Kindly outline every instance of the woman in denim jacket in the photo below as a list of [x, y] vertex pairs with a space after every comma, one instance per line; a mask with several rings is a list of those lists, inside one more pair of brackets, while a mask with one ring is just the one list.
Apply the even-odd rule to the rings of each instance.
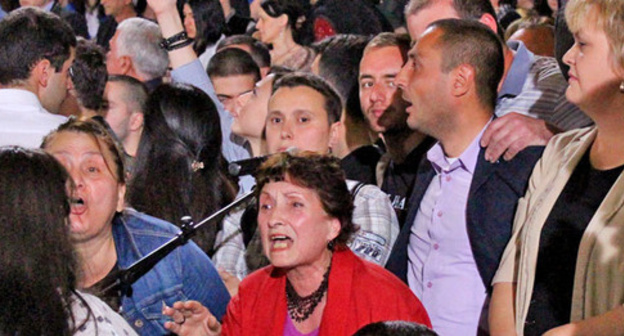
[[170, 223], [124, 208], [125, 178], [121, 151], [104, 124], [94, 120], [70, 120], [46, 137], [41, 147], [58, 159], [68, 171], [75, 185], [71, 199], [70, 227], [71, 237], [79, 256], [81, 272], [78, 281], [79, 287], [101, 298], [117, 311], [142, 335], [162, 335], [168, 332], [162, 327], [167, 318], [161, 314], [163, 305], [170, 305], [176, 301], [188, 299], [198, 300], [215, 311], [219, 319], [224, 313], [230, 296], [208, 257], [192, 242], [176, 249], [121, 294], [102, 290], [109, 277], [114, 276], [115, 271], [128, 267], [175, 236], [180, 231]]

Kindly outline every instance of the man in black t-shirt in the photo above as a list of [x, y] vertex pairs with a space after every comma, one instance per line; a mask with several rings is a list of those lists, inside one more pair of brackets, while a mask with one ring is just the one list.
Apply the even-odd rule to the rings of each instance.
[[386, 147], [386, 152], [380, 160], [377, 166], [377, 185], [388, 194], [395, 210], [401, 226], [407, 214], [406, 201], [411, 193], [420, 160], [434, 142], [431, 138], [417, 131], [410, 129], [407, 124], [406, 102], [402, 99], [394, 83], [394, 79], [407, 59], [410, 41], [408, 36], [403, 36], [392, 33], [382, 33], [369, 42], [364, 51], [359, 70], [360, 104], [371, 129], [380, 135]]

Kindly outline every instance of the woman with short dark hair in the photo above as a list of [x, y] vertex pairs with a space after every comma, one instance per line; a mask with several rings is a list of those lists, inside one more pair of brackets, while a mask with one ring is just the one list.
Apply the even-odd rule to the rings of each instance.
[[194, 301], [178, 302], [171, 308], [164, 309], [164, 313], [178, 320], [185, 319], [183, 324], [165, 323], [166, 328], [180, 335], [202, 334], [209, 335], [304, 335], [312, 333], [320, 335], [351, 335], [361, 327], [372, 322], [387, 320], [407, 320], [431, 326], [424, 308], [408, 287], [382, 267], [360, 259], [345, 245], [356, 228], [351, 220], [354, 205], [337, 158], [309, 152], [294, 155], [285, 151], [272, 157], [261, 167], [257, 177], [258, 221], [264, 252], [272, 264], [253, 273], [242, 281], [238, 293], [229, 304], [222, 327], [206, 308]]

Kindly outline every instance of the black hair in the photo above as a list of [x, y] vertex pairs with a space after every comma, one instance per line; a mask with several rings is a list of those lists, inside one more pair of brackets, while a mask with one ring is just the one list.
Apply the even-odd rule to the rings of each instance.
[[77, 261], [69, 235], [69, 226], [67, 222], [70, 211], [67, 189], [69, 177], [64, 168], [51, 156], [39, 150], [29, 150], [16, 147], [1, 147], [0, 152], [0, 224], [2, 232], [0, 236], [0, 286], [5, 294], [0, 299], [0, 335], [71, 335], [79, 328], [72, 313], [71, 304], [79, 296], [75, 293]]
[[186, 2], [191, 8], [193, 13], [193, 17], [197, 31], [193, 48], [197, 55], [201, 55], [209, 45], [215, 44], [219, 39], [225, 30], [226, 26], [226, 23], [222, 7], [219, 0], [187, 0]]
[[357, 331], [353, 336], [437, 336], [437, 333], [423, 325], [412, 322], [404, 321], [382, 321], [368, 324]]
[[215, 77], [226, 77], [238, 75], [254, 75], [254, 82], [259, 81], [261, 77], [259, 68], [257, 64], [248, 53], [243, 50], [235, 48], [227, 48], [229, 49], [222, 50], [216, 53], [211, 59], [208, 65], [207, 70], [208, 75], [212, 78]]
[[288, 24], [292, 32], [294, 41], [298, 44], [303, 45], [307, 45], [311, 43], [313, 39], [312, 24], [310, 21], [311, 6], [309, 0], [262, 0], [261, 5], [262, 9], [271, 17], [276, 18], [284, 14], [288, 16]]
[[324, 106], [327, 113], [329, 123], [332, 124], [340, 120], [340, 118], [342, 111], [342, 102], [340, 96], [330, 84], [320, 77], [309, 73], [296, 72], [294, 73], [288, 74], [273, 83], [272, 95], [281, 88], [286, 88], [307, 87], [312, 89], [322, 95], [325, 100]]
[[[235, 187], [225, 174], [226, 162], [221, 152], [222, 135], [217, 110], [209, 96], [199, 89], [188, 85], [176, 84], [165, 84], [158, 87], [148, 99], [144, 130], [137, 153], [134, 175], [128, 190], [128, 201], [135, 209], [179, 225], [181, 216], [190, 216], [197, 221], [203, 219], [231, 201], [237, 193]], [[218, 225], [201, 229], [194, 240], [204, 251], [209, 252], [213, 247]]]
[[103, 48], [91, 41], [80, 39], [77, 44], [75, 59], [70, 69], [69, 75], [71, 77], [78, 101], [83, 106], [88, 109], [99, 110], [106, 107], [106, 101], [104, 98], [104, 92], [108, 76], [105, 62], [106, 58]]
[[358, 35], [335, 35], [324, 40], [316, 44], [317, 51], [317, 55], [320, 55], [319, 63], [319, 75], [333, 85], [336, 90], [339, 94], [345, 106], [345, 111], [352, 122], [359, 122], [365, 126], [367, 122], [361, 110], [359, 99], [359, 86], [358, 82], [359, 64], [363, 54], [364, 49], [369, 41], [370, 37]]
[[57, 72], [61, 71], [64, 63], [70, 56], [70, 48], [76, 46], [76, 38], [71, 27], [57, 16], [34, 7], [25, 7], [13, 11], [0, 22], [0, 72], [0, 85], [15, 85], [29, 78], [33, 67], [41, 60], [48, 59]]
[[149, 95], [148, 90], [145, 84], [137, 79], [126, 75], [112, 75], [108, 77], [108, 82], [117, 83], [121, 84], [124, 88], [123, 93], [123, 99], [126, 104], [131, 105], [134, 111], [145, 113], [148, 96]]
[[267, 67], [271, 67], [271, 59], [270, 52], [268, 48], [265, 44], [250, 36], [246, 35], [234, 35], [226, 38], [220, 41], [217, 46], [217, 53], [225, 48], [235, 45], [245, 45], [249, 47], [250, 51], [250, 55], [260, 68]]
[[444, 19], [433, 23], [428, 27], [434, 27], [440, 29], [442, 33], [438, 39], [437, 45], [441, 51], [442, 57], [441, 70], [447, 73], [461, 64], [469, 64], [474, 70], [475, 85], [478, 98], [483, 106], [493, 109], [496, 104], [498, 85], [502, 77], [504, 69], [504, 59], [502, 46], [498, 37], [492, 30], [478, 21], [457, 19]]

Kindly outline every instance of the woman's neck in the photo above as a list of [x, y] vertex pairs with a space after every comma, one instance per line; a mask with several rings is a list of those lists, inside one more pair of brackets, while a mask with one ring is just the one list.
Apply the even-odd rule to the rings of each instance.
[[88, 288], [104, 278], [113, 268], [117, 262], [117, 256], [114, 239], [113, 240], [112, 231], [104, 236], [91, 239], [87, 241], [76, 243], [75, 248], [79, 256], [81, 270], [78, 283], [78, 287], [83, 288]]
[[294, 40], [291, 32], [289, 28], [280, 34], [280, 35], [272, 44], [273, 48], [270, 53], [271, 55], [272, 63], [284, 61], [287, 57], [295, 48], [300, 47]]
[[318, 260], [308, 265], [295, 267], [287, 272], [287, 277], [293, 288], [294, 288], [298, 295], [303, 297], [309, 295], [318, 289], [323, 281], [324, 275], [328, 269], [331, 263], [332, 253], [329, 249], [325, 249]]
[[621, 145], [624, 143], [624, 132], [621, 131], [624, 129], [624, 93], [619, 93], [622, 99], [615, 99], [609, 107], [603, 106], [600, 111], [592, 112], [588, 113], [594, 121], [598, 131], [590, 152], [590, 160], [594, 168], [602, 170], [606, 170], [620, 166], [624, 164], [624, 146]]

